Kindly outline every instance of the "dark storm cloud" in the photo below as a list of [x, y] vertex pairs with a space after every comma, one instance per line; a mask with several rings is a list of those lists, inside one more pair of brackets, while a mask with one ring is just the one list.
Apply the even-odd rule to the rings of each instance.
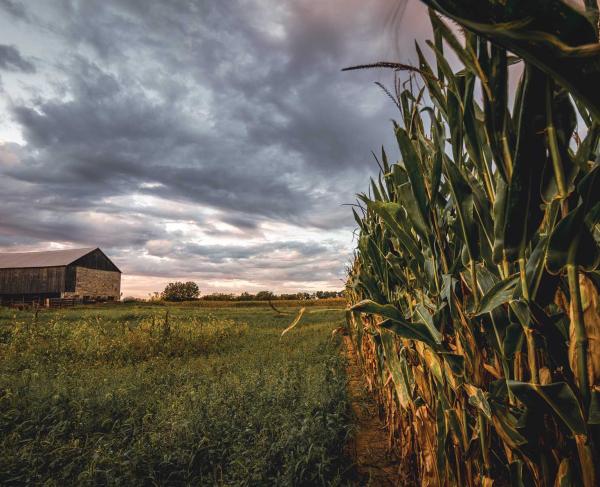
[[46, 101], [32, 107], [15, 107], [14, 116], [24, 129], [26, 139], [35, 149], [36, 153], [26, 158], [23, 164], [7, 170], [7, 174], [20, 180], [62, 190], [73, 188], [86, 201], [109, 195], [129, 192], [137, 184], [145, 181], [161, 183], [157, 188], [144, 190], [168, 198], [183, 198], [199, 203], [276, 217], [301, 209], [302, 194], [292, 191], [285, 182], [283, 174], [269, 174], [261, 169], [261, 147], [251, 146], [244, 150], [243, 144], [232, 140], [229, 148], [216, 135], [203, 133], [183, 114], [178, 112], [162, 101], [156, 102], [134, 87], [125, 88], [121, 79], [103, 72], [95, 65], [79, 61], [72, 65], [78, 76], [71, 80], [71, 93], [76, 99], [67, 103], [55, 100]]
[[[11, 99], [11, 118], [21, 128], [25, 144], [0, 153], [0, 187], [8, 203], [0, 212], [4, 218], [2, 234], [22, 235], [43, 241], [106, 244], [128, 259], [130, 271], [146, 273], [148, 262], [131, 258], [134, 248], [152, 255], [192, 256], [204, 265], [221, 265], [214, 271], [225, 273], [233, 261], [261, 260], [265, 252], [294, 252], [298, 259], [322, 258], [321, 267], [341, 269], [346, 257], [341, 249], [302, 248], [282, 235], [281, 242], [263, 247], [216, 247], [187, 242], [163, 243], [186, 238], [164, 224], [168, 221], [181, 221], [201, 226], [205, 235], [261, 236], [265, 222], [329, 229], [353, 227], [350, 211], [340, 205], [353, 200], [354, 193], [365, 188], [368, 175], [376, 168], [369, 152], [392, 138], [388, 123], [393, 108], [371, 83], [378, 73], [340, 73], [342, 66], [378, 60], [371, 56], [390, 7], [386, 0], [357, 0], [280, 2], [263, 0], [240, 1], [56, 0], [26, 4], [33, 17], [16, 1], [0, 0], [0, 8], [27, 22], [25, 26], [63, 46], [45, 61], [52, 69], [39, 75], [46, 89], [30, 87], [31, 96]], [[130, 208], [119, 200], [137, 193], [169, 204]], [[15, 50], [4, 62], [0, 45], [0, 64], [30, 72], [35, 68]], [[281, 278], [309, 279], [311, 271], [282, 261]], [[92, 212], [121, 219], [108, 235], [101, 223], [87, 217]], [[190, 210], [190, 205], [216, 213], [212, 220]], [[178, 267], [171, 259], [169, 271], [158, 267], [152, 272], [177, 275]], [[17, 158], [19, 162], [2, 163], [2, 158]], [[270, 268], [266, 256], [261, 268]]]
[[2, 222], [0, 234], [14, 239], [27, 238], [34, 238], [40, 241], [58, 241], [71, 242], [82, 246], [96, 245], [107, 247], [125, 247], [132, 246], [143, 247], [148, 240], [164, 237], [166, 233], [162, 228], [143, 217], [130, 216], [126, 218], [106, 217], [93, 217], [90, 212], [101, 210], [100, 208], [90, 208], [85, 211], [74, 212], [72, 207], [54, 207], [49, 211], [45, 201], [35, 201], [35, 196], [23, 188], [22, 193], [18, 195], [7, 190], [3, 191], [3, 198], [11, 201], [0, 206], [0, 218]]
[[27, 19], [27, 14], [24, 5], [16, 0], [0, 0], [0, 9], [2, 9], [15, 18], [20, 19]]
[[325, 245], [320, 243], [306, 243], [294, 241], [278, 242], [250, 245], [246, 246], [236, 245], [231, 246], [213, 245], [189, 245], [184, 248], [180, 249], [180, 256], [187, 258], [194, 256], [202, 257], [214, 263], [219, 263], [230, 260], [243, 260], [260, 257], [272, 257], [282, 252], [304, 257], [313, 257], [324, 254], [330, 249]]
[[186, 275], [204, 282], [214, 279], [238, 279], [263, 283], [268, 286], [279, 286], [283, 283], [302, 283], [320, 281], [340, 282], [338, 287], [342, 287], [339, 261], [335, 258], [341, 249], [334, 243], [309, 244], [295, 241], [244, 246], [240, 245], [210, 245], [173, 246], [163, 253], [158, 245], [159, 252], [147, 252], [151, 256], [162, 257], [158, 260], [140, 255], [127, 255], [122, 258], [117, 257], [116, 262], [135, 267], [137, 274], [167, 278]]
[[[153, 179], [163, 184], [157, 192], [164, 197], [179, 196], [200, 203], [227, 208], [241, 208], [252, 214], [280, 217], [308, 214], [316, 204], [316, 195], [306, 190], [320, 173], [356, 169], [364, 176], [371, 144], [381, 139], [382, 111], [364, 116], [352, 100], [338, 94], [346, 88], [350, 96], [359, 94], [338, 70], [353, 58], [344, 50], [346, 25], [326, 15], [312, 13], [308, 7], [319, 4], [310, 2], [291, 7], [283, 39], [273, 39], [259, 29], [260, 21], [252, 18], [253, 12], [244, 2], [176, 2], [177, 9], [171, 3], [121, 2], [70, 2], [60, 12], [68, 21], [62, 34], [70, 41], [91, 46], [99, 56], [114, 64], [110, 71], [93, 62], [78, 58], [63, 67], [69, 76], [66, 89], [73, 98], [67, 102], [60, 99], [43, 100], [36, 106], [15, 106], [14, 115], [24, 129], [28, 143], [43, 152], [11, 175], [46, 185], [65, 181], [90, 186], [90, 195], [127, 190], [135, 181]], [[203, 117], [187, 114], [198, 86], [209, 93], [213, 102]], [[51, 169], [40, 178], [40, 166]], [[135, 72], [131, 57], [137, 52]], [[353, 187], [346, 197], [351, 198]]]
[[22, 57], [18, 49], [14, 46], [0, 44], [0, 69], [11, 71], [19, 71], [25, 73], [35, 73], [35, 67], [33, 63]]
[[153, 101], [140, 89], [135, 88], [114, 76], [103, 72], [95, 65], [79, 60], [70, 67], [77, 75], [71, 78], [70, 93], [76, 98], [68, 103], [57, 100], [44, 101], [34, 106], [16, 106], [13, 115], [23, 128], [26, 139], [35, 151], [18, 166], [6, 172], [12, 177], [49, 188], [81, 190], [84, 199], [131, 191], [132, 186], [143, 181], [159, 182], [161, 186], [149, 191], [166, 198], [180, 198], [221, 208], [238, 209], [258, 215], [279, 217], [304, 211], [306, 199], [300, 191], [294, 191], [287, 183], [285, 174], [268, 167], [276, 155], [266, 153], [263, 148], [249, 141], [227, 140], [227, 135], [206, 133], [184, 114], [179, 112], [163, 101]]

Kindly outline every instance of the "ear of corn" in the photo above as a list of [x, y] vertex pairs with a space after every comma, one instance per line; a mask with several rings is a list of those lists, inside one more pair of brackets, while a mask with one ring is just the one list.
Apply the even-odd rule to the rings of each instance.
[[[402, 158], [393, 165], [384, 150], [380, 158], [381, 173], [368, 194], [359, 195], [361, 210], [353, 212], [361, 233], [346, 287], [352, 304], [346, 318], [368, 380], [386, 412], [391, 444], [400, 452], [407, 475], [426, 485], [597, 485], [598, 429], [600, 424], [599, 319], [598, 312], [600, 191], [598, 89], [589, 91], [598, 61], [595, 29], [586, 17], [561, 2], [481, 2], [426, 0], [427, 4], [460, 22], [476, 34], [466, 32], [463, 43], [432, 10], [435, 43], [429, 43], [437, 62], [431, 67], [418, 47], [419, 66], [410, 69], [410, 89], [396, 80], [394, 94], [400, 114], [393, 126]], [[508, 104], [508, 65], [516, 61], [504, 50], [505, 46], [525, 59], [524, 74], [517, 87], [514, 107]], [[449, 45], [464, 65], [454, 73], [443, 55]], [[551, 45], [552, 55], [540, 54]], [[585, 124], [576, 131], [577, 118]], [[524, 40], [534, 29], [537, 35]]]

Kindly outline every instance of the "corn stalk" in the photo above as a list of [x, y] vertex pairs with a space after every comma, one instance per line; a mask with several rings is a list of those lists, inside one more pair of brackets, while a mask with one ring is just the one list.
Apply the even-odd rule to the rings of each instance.
[[[559, 29], [553, 16], [541, 20], [532, 9], [526, 23], [515, 9], [540, 2], [481, 2], [429, 0], [425, 2], [468, 28], [462, 40], [431, 10], [435, 42], [428, 42], [430, 58], [417, 46], [418, 66], [387, 65], [411, 76], [408, 89], [398, 76], [391, 94], [400, 113], [394, 127], [401, 158], [394, 163], [382, 149], [379, 177], [371, 182], [370, 193], [358, 195], [363, 210], [353, 212], [359, 228], [358, 244], [346, 286], [351, 304], [347, 316], [349, 330], [372, 390], [385, 410], [390, 428], [390, 446], [398, 449], [404, 464], [404, 477], [431, 486], [520, 485], [595, 485], [600, 409], [600, 379], [594, 367], [600, 344], [587, 338], [598, 335], [597, 307], [584, 304], [598, 301], [599, 266], [600, 166], [597, 162], [599, 137], [597, 95], [586, 88], [595, 69], [596, 30], [586, 16], [560, 2], [551, 2], [569, 26]], [[578, 80], [547, 56], [537, 57], [544, 42], [578, 58], [570, 67], [590, 66]], [[509, 64], [520, 62], [524, 67], [513, 106], [508, 104]], [[457, 70], [450, 67], [443, 50], [451, 48], [463, 65]], [[538, 34], [527, 44], [521, 37], [534, 30]], [[579, 288], [582, 279], [587, 283], [585, 301]], [[579, 58], [583, 49], [588, 55], [586, 62]], [[578, 118], [586, 125], [577, 131]], [[508, 55], [505, 47], [519, 56]]]

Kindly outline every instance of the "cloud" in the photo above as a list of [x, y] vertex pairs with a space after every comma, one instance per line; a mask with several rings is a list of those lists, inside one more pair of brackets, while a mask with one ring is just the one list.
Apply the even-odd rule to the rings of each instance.
[[[343, 249], [335, 242], [321, 242], [311, 243], [290, 241], [243, 245], [238, 244], [224, 245], [175, 245], [166, 242], [150, 242], [147, 246], [148, 254], [129, 255], [123, 256], [123, 262], [136, 270], [130, 274], [152, 278], [161, 278], [161, 286], [169, 280], [182, 279], [191, 279], [197, 281], [205, 292], [227, 289], [232, 285], [243, 282], [248, 290], [264, 288], [268, 288], [280, 291], [287, 290], [309, 289], [317, 283], [322, 287], [332, 289], [341, 289], [345, 270], [339, 264], [337, 256]], [[121, 261], [116, 259], [117, 265], [121, 265]]]
[[25, 73], [34, 73], [36, 69], [33, 63], [22, 57], [19, 51], [15, 46], [0, 44], [0, 69], [11, 71], [17, 71]]
[[23, 4], [15, 0], [0, 0], [0, 8], [4, 10], [13, 17], [19, 19], [23, 20], [28, 18], [26, 10]]
[[[0, 210], [0, 245], [12, 238], [14, 242], [100, 245], [110, 250], [121, 269], [130, 274], [160, 277], [194, 275], [219, 282], [290, 283], [338, 286], [350, 253], [353, 223], [350, 211], [341, 205], [366, 188], [369, 175], [377, 169], [369, 152], [384, 143], [394, 148], [389, 123], [394, 107], [371, 82], [381, 77], [378, 73], [341, 73], [342, 66], [377, 60], [383, 52], [379, 42], [392, 4], [384, 0], [356, 0], [276, 2], [272, 0], [195, 1], [92, 0], [84, 2], [40, 1], [27, 4], [34, 17], [17, 2], [0, 0], [0, 7], [23, 20], [23, 39], [11, 38], [14, 59], [8, 64], [31, 74], [32, 80], [9, 93], [10, 101], [0, 118], [9, 119], [22, 133], [22, 142], [0, 145], [0, 186], [5, 204]], [[31, 38], [37, 41], [37, 69], [17, 53]]]

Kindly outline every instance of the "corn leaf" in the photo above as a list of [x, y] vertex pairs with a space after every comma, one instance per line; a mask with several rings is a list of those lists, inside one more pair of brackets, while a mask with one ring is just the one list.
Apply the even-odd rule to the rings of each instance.
[[560, 382], [544, 385], [520, 382], [512, 380], [508, 380], [507, 385], [514, 395], [533, 411], [537, 411], [542, 407], [550, 411], [565, 424], [574, 435], [585, 435], [587, 432], [583, 415], [578, 400], [568, 384]]
[[476, 315], [480, 315], [485, 313], [489, 313], [497, 307], [508, 302], [511, 298], [519, 278], [519, 275], [513, 275], [497, 283], [484, 295], [476, 312]]

